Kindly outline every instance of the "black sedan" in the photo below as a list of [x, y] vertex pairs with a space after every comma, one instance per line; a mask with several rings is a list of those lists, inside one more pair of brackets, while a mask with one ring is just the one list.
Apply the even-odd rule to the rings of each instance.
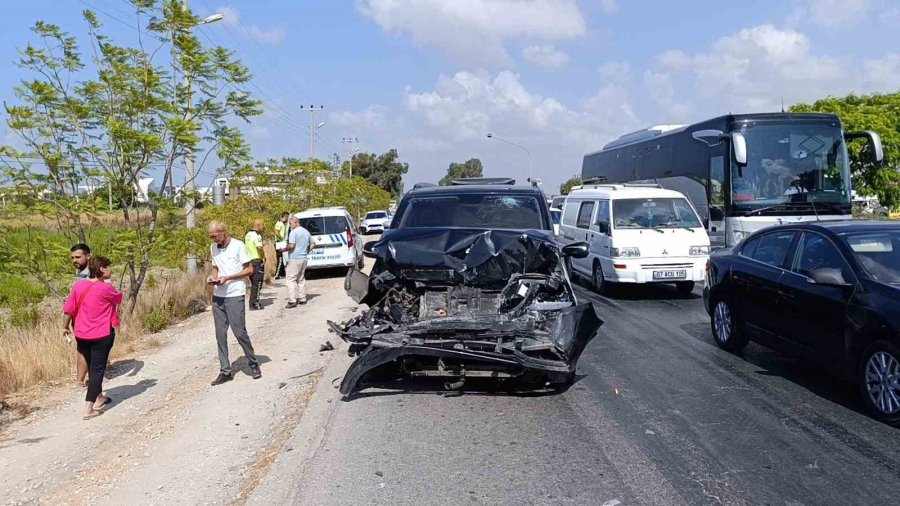
[[771, 227], [753, 234], [732, 249], [718, 252], [711, 256], [707, 268], [707, 284], [704, 295], [714, 338], [719, 347], [734, 352], [742, 350], [750, 340], [813, 361], [859, 385], [862, 399], [875, 418], [900, 427], [900, 222], [819, 222]]

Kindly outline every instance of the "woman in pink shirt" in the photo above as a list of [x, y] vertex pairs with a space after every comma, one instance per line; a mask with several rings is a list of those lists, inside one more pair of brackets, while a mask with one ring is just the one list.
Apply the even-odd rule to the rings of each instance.
[[73, 328], [78, 351], [87, 362], [89, 371], [88, 386], [82, 418], [86, 420], [99, 416], [104, 406], [112, 400], [102, 393], [102, 383], [110, 352], [114, 342], [114, 329], [120, 326], [116, 307], [123, 301], [123, 294], [105, 281], [111, 278], [111, 261], [104, 257], [96, 256], [91, 258], [89, 263], [90, 279], [80, 280], [75, 284], [63, 306], [64, 318], [63, 335], [70, 342]]

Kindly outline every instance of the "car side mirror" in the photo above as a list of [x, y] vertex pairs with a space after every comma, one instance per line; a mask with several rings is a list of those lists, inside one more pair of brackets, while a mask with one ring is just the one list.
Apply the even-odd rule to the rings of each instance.
[[850, 286], [841, 273], [840, 269], [826, 268], [823, 268], [810, 271], [810, 277], [814, 283], [825, 286], [841, 287], [841, 288]]
[[373, 248], [377, 241], [369, 241], [364, 244], [363, 249], [363, 253], [365, 257], [372, 258], [377, 258]]
[[589, 247], [588, 243], [584, 242], [577, 242], [564, 246], [562, 249], [562, 253], [564, 256], [573, 258], [580, 259], [587, 257], [589, 253]]

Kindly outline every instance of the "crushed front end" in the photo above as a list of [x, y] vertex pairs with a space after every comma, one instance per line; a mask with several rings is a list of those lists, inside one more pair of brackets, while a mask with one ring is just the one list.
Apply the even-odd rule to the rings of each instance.
[[370, 277], [355, 269], [348, 274], [345, 287], [353, 299], [370, 307], [366, 312], [342, 324], [330, 323], [332, 329], [350, 344], [350, 354], [358, 357], [344, 377], [340, 392], [348, 396], [370, 372], [387, 364], [397, 364], [405, 374], [448, 378], [447, 388], [460, 388], [467, 378], [541, 379], [540, 384], [566, 384], [573, 378], [577, 360], [602, 323], [590, 304], [578, 304], [562, 264], [560, 252], [552, 236], [542, 232], [491, 231], [451, 229], [399, 229], [390, 231], [371, 248], [377, 259]]

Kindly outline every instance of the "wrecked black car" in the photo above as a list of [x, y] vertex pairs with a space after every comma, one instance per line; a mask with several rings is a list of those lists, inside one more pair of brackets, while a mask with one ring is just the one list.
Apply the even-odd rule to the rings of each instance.
[[370, 276], [353, 268], [346, 277], [345, 289], [356, 302], [367, 305], [369, 310], [342, 324], [329, 322], [331, 329], [349, 343], [351, 355], [359, 356], [342, 379], [341, 394], [348, 395], [377, 370], [389, 365], [410, 376], [444, 377], [448, 389], [461, 389], [467, 378], [493, 378], [506, 382], [538, 387], [567, 385], [573, 380], [577, 360], [602, 323], [591, 304], [578, 304], [564, 266], [564, 256], [586, 257], [587, 243], [575, 243], [561, 249], [555, 239], [543, 194], [534, 187], [460, 185], [413, 190], [404, 197], [392, 224], [380, 240], [365, 244], [365, 255], [376, 259]]

